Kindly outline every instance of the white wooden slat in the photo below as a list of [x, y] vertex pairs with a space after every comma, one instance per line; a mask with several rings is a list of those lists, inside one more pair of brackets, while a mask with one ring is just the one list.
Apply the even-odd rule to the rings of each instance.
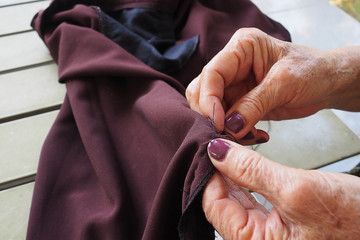
[[334, 113], [335, 114], [360, 138], [360, 112], [351, 112], [334, 109], [332, 110]]
[[0, 189], [2, 184], [6, 184], [9, 182], [14, 181], [36, 173], [40, 152], [44, 141], [53, 123], [58, 111], [54, 111], [48, 113], [36, 115], [36, 116], [25, 118], [18, 120], [0, 124]]
[[309, 169], [317, 168], [328, 164], [360, 153], [360, 139], [330, 110], [323, 110], [312, 116], [300, 119], [281, 121], [271, 121], [270, 128], [266, 122], [262, 122], [256, 126], [269, 132], [270, 138], [270, 142], [260, 145], [256, 150], [266, 157], [287, 166]]
[[296, 9], [305, 8], [313, 6], [319, 4], [321, 4], [328, 1], [329, 0], [305, 0], [307, 1], [301, 0], [290, 0], [292, 1], [286, 0], [277, 0], [273, 1], [259, 0], [252, 0], [252, 2], [256, 4], [260, 9], [262, 11], [266, 14], [269, 14], [279, 12], [290, 11]]
[[36, 32], [27, 32], [23, 33], [14, 35], [6, 36], [0, 38], [0, 72], [32, 65], [51, 61], [52, 59], [45, 45], [39, 37]]
[[0, 7], [11, 5], [20, 4], [32, 2], [39, 1], [45, 1], [43, 0], [0, 0]]
[[[304, 8], [299, 7], [291, 11], [284, 11], [271, 13], [269, 16], [273, 19], [283, 24], [287, 28], [290, 33], [294, 43], [325, 50], [352, 45], [360, 45], [360, 22], [327, 1], [325, 0], [321, 0], [319, 4], [314, 4], [313, 6]], [[308, 2], [306, 1], [296, 0], [295, 2]], [[264, 2], [277, 2], [275, 1], [261, 1]], [[315, 2], [319, 0], [311, 0]], [[290, 3], [294, 1], [286, 1]]]
[[44, 9], [50, 4], [50, 1], [39, 1], [41, 2], [36, 2], [0, 8], [0, 35], [3, 35], [18, 32], [24, 31], [32, 29], [30, 25], [31, 20], [33, 17], [39, 10]]
[[5, 240], [24, 240], [26, 236], [29, 215], [34, 186], [34, 183], [31, 183], [23, 185], [17, 187], [6, 190], [0, 191], [0, 239]]
[[58, 83], [57, 70], [57, 66], [54, 64], [46, 65], [0, 75], [0, 120], [6, 118], [13, 116], [20, 115], [24, 113], [36, 111], [40, 109], [48, 109], [52, 107], [61, 105], [65, 95], [65, 85]]

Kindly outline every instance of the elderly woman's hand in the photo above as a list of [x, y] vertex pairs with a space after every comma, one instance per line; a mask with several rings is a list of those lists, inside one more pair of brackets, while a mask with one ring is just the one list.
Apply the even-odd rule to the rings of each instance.
[[[219, 172], [214, 175], [205, 189], [202, 202], [203, 209], [208, 220], [225, 240], [232, 239], [358, 239], [360, 235], [360, 179], [350, 175], [309, 170], [295, 169], [283, 166], [269, 160], [257, 153], [230, 141], [216, 139], [209, 144], [208, 150], [211, 160]], [[270, 213], [254, 200], [252, 196], [239, 186], [245, 187], [261, 194], [273, 204], [274, 208]]]
[[214, 120], [217, 130], [223, 130], [225, 126], [237, 138], [241, 138], [250, 132], [256, 135], [254, 126], [259, 120], [264, 119], [280, 120], [307, 116], [314, 113], [323, 108], [338, 108], [346, 110], [360, 110], [360, 47], [343, 48], [330, 51], [322, 51], [278, 40], [256, 29], [240, 29], [233, 36], [229, 42], [204, 68], [201, 74], [191, 82], [187, 89], [186, 96], [191, 108], [205, 116], [212, 118], [215, 103]]

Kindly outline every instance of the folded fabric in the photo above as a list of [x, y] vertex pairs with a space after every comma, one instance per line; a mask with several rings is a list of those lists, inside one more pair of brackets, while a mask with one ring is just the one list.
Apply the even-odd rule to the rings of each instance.
[[67, 94], [58, 116], [43, 146], [36, 180], [27, 236], [27, 240], [135, 239], [214, 239], [213, 228], [206, 220], [201, 208], [201, 194], [204, 187], [215, 171], [207, 156], [207, 144], [212, 137], [225, 137], [219, 133], [215, 135], [210, 121], [190, 109], [184, 96], [185, 89], [189, 82], [200, 73], [204, 65], [223, 47], [239, 27], [257, 27], [275, 37], [290, 41], [289, 33], [279, 24], [266, 17], [248, 0], [209, 0], [205, 1], [185, 0], [125, 0], [83, 1], [54, 0], [48, 9], [36, 15], [32, 24], [47, 46], [59, 69], [59, 82], [66, 84]]

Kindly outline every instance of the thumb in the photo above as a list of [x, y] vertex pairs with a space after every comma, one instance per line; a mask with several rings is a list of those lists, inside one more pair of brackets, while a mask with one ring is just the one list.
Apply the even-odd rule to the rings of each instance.
[[250, 91], [245, 95], [235, 102], [227, 112], [225, 118], [225, 127], [229, 130], [234, 134], [236, 138], [240, 138], [247, 134], [254, 126], [258, 122], [269, 112], [273, 109], [282, 104], [283, 100], [282, 101], [283, 96], [280, 94], [278, 94], [278, 85], [273, 83], [275, 82], [268, 75], [260, 84]]
[[288, 180], [291, 173], [291, 168], [289, 168], [269, 160], [258, 153], [233, 142], [221, 139], [213, 139], [208, 146], [208, 153], [212, 162], [218, 171], [238, 185], [259, 193], [265, 196], [270, 202], [273, 198], [272, 195], [276, 197], [279, 192], [279, 188], [284, 185], [284, 181]]

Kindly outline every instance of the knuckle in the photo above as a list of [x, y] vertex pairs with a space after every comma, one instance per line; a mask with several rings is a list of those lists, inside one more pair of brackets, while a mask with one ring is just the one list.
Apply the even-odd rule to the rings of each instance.
[[254, 106], [256, 112], [257, 110], [258, 114], [259, 117], [264, 115], [267, 108], [265, 102], [261, 99], [263, 98], [258, 98], [255, 100], [256, 99], [252, 100], [255, 102]]
[[206, 65], [205, 65], [202, 70], [201, 75], [202, 76], [201, 81], [202, 83], [206, 81], [208, 81], [209, 77], [213, 75], [214, 73], [214, 69], [211, 65], [210, 63]]
[[253, 36], [255, 35], [252, 29], [244, 28], [240, 28], [242, 29], [237, 30], [230, 41], [230, 43], [233, 49], [235, 49], [239, 50], [239, 49], [245, 53], [247, 49], [252, 49], [251, 45], [252, 46], [253, 46], [256, 38]]
[[251, 116], [248, 116], [248, 120], [247, 118], [246, 120], [251, 122], [251, 119], [255, 119], [257, 121], [263, 117], [266, 114], [267, 104], [265, 103], [264, 96], [258, 97], [256, 96], [260, 95], [254, 92], [254, 94], [249, 94], [244, 96], [241, 103], [243, 108], [251, 109]]
[[[224, 88], [224, 84], [226, 81], [226, 76], [224, 75], [224, 71], [223, 69], [219, 69], [215, 64], [208, 64], [203, 68], [201, 81], [204, 82], [208, 81], [206, 82], [208, 83], [203, 85], [211, 86], [211, 92], [215, 89], [222, 89]], [[210, 93], [208, 92], [203, 92], [208, 94]], [[206, 90], [210, 90], [209, 88]]]
[[251, 28], [251, 27], [249, 28], [241, 28], [237, 30], [234, 34], [234, 37], [239, 38], [241, 38], [245, 36], [245, 37], [248, 36], [254, 37], [255, 36], [260, 36], [265, 35], [263, 34], [265, 33], [260, 30], [256, 28]]
[[202, 76], [202, 81], [206, 80], [210, 76], [215, 75], [213, 74], [218, 75], [221, 77], [222, 77], [218, 72], [214, 66], [211, 65], [215, 65], [214, 64], [210, 64], [210, 63], [204, 66], [201, 74], [203, 77]]
[[244, 32], [247, 30], [245, 28], [241, 28], [237, 30], [236, 31], [233, 35], [233, 37], [237, 39], [238, 38], [244, 35]]
[[190, 106], [194, 106], [198, 100], [198, 99], [200, 92], [198, 81], [198, 78], [195, 78], [188, 86], [186, 89], [185, 94], [185, 96]]
[[189, 84], [189, 87], [186, 89], [185, 94], [186, 97], [188, 101], [190, 100], [193, 94], [191, 88]]
[[281, 80], [285, 80], [294, 78], [294, 73], [289, 66], [286, 65], [288, 64], [284, 64], [280, 66], [279, 65], [278, 72], [278, 78]]
[[212, 71], [212, 67], [211, 69], [210, 64], [208, 64], [204, 66], [202, 70], [202, 74], [204, 74], [208, 73]]

